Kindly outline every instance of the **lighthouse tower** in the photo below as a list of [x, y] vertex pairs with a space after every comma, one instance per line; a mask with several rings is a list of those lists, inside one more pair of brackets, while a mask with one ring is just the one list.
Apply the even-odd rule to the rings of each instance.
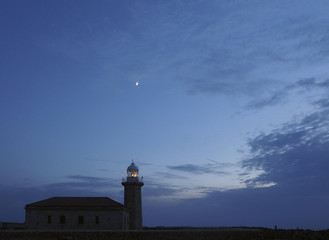
[[132, 161], [131, 165], [127, 168], [127, 176], [126, 181], [122, 180], [122, 184], [124, 187], [124, 204], [130, 211], [129, 229], [132, 230], [142, 230], [142, 205], [141, 192], [141, 188], [144, 184], [139, 178], [139, 172], [138, 168], [133, 161]]

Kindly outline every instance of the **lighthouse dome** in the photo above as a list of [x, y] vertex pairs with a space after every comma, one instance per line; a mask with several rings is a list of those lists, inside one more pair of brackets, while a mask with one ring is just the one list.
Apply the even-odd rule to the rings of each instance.
[[130, 163], [132, 164], [127, 168], [127, 171], [133, 170], [134, 171], [138, 171], [138, 167], [136, 166], [134, 162]]

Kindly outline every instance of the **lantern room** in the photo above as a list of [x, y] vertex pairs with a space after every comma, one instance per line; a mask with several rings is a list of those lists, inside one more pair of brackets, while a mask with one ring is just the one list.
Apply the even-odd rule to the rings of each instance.
[[127, 181], [139, 181], [139, 175], [138, 171], [139, 172], [138, 168], [133, 161], [132, 161], [131, 165], [127, 168]]

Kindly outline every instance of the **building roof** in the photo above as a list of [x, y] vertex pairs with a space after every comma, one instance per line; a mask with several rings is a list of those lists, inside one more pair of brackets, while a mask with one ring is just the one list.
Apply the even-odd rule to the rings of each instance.
[[53, 197], [51, 198], [40, 201], [32, 203], [26, 205], [27, 208], [32, 207], [32, 208], [37, 207], [90, 207], [96, 207], [117, 208], [121, 208], [125, 206], [107, 197]]

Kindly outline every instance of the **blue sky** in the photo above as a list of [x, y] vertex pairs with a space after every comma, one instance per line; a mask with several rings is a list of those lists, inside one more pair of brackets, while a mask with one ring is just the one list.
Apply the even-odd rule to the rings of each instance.
[[0, 213], [1, 221], [24, 221], [24, 204], [54, 196], [108, 196], [123, 203], [123, 188], [120, 183], [122, 174], [133, 158], [144, 177], [143, 198], [144, 226], [164, 225], [219, 226], [252, 226], [323, 229], [328, 227], [329, 171], [329, 111], [329, 30], [329, 1], [150, 1], [14, 1], [0, 2], [0, 55], [0, 162]]

